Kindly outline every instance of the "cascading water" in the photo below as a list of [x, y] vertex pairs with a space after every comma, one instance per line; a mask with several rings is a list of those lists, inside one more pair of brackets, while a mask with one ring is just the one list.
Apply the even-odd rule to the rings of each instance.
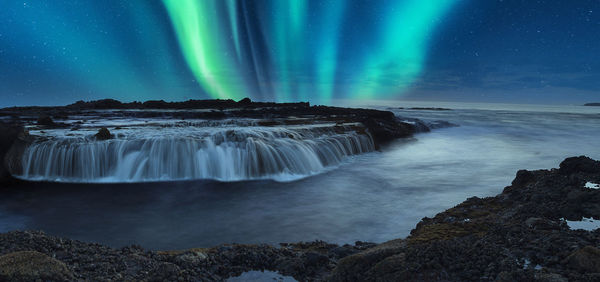
[[50, 138], [32, 143], [24, 151], [21, 162], [22, 168], [21, 179], [72, 182], [133, 182], [194, 179], [214, 179], [222, 181], [232, 181], [268, 178], [278, 180], [286, 180], [295, 179], [323, 171], [326, 167], [338, 164], [347, 156], [374, 151], [374, 143], [369, 135], [351, 130], [339, 130], [339, 127], [327, 126], [282, 127], [240, 126], [163, 126], [154, 129], [140, 128], [116, 135], [115, 139], [99, 141], [89, 136], [70, 136], [58, 134]]

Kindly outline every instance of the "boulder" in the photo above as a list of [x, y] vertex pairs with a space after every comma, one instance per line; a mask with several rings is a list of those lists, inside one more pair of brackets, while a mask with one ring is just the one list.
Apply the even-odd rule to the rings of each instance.
[[100, 129], [99, 130], [94, 136], [95, 136], [97, 140], [108, 140], [113, 138], [114, 137], [106, 127], [104, 127]]
[[70, 281], [74, 280], [74, 276], [64, 263], [46, 255], [35, 251], [19, 251], [0, 256], [0, 280], [7, 281]]
[[38, 118], [37, 123], [38, 125], [47, 126], [55, 126], [56, 124], [52, 119], [50, 116], [46, 115], [42, 115]]
[[588, 157], [584, 156], [577, 157], [572, 157], [568, 158], [561, 162], [559, 168], [559, 172], [566, 175], [579, 172], [584, 173], [600, 173], [600, 162], [594, 160]]

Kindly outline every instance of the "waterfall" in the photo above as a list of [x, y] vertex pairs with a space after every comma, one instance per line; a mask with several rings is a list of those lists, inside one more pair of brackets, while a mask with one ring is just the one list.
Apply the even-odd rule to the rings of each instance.
[[89, 136], [81, 137], [57, 136], [32, 143], [25, 150], [22, 156], [22, 173], [18, 176], [24, 179], [69, 182], [132, 182], [201, 179], [213, 179], [223, 181], [232, 181], [269, 178], [279, 180], [291, 179], [314, 174], [323, 171], [326, 167], [339, 164], [348, 156], [374, 151], [373, 141], [369, 135], [350, 130], [341, 130], [337, 127], [249, 127], [185, 127], [163, 128], [152, 134], [132, 134], [118, 135], [114, 140], [98, 141]]

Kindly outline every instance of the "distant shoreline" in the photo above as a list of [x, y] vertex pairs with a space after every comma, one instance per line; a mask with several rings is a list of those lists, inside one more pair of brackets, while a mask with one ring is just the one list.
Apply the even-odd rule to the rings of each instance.
[[600, 106], [600, 103], [587, 103], [585, 104], [583, 105], [585, 106]]

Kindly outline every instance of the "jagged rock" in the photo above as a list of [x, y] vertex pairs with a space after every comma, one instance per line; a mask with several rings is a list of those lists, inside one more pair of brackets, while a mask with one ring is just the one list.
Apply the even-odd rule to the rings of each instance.
[[44, 281], [69, 281], [74, 280], [73, 274], [64, 263], [40, 252], [32, 251], [19, 251], [0, 256], [0, 279], [10, 281], [35, 281], [39, 280]]
[[600, 162], [594, 160], [588, 157], [584, 156], [580, 156], [578, 157], [571, 157], [564, 160], [560, 165], [559, 171], [563, 174], [570, 174], [575, 172], [590, 173], [600, 173]]
[[600, 276], [600, 251], [595, 247], [600, 239], [600, 231], [572, 230], [560, 219], [579, 220], [583, 217], [599, 217], [600, 195], [600, 189], [584, 189], [581, 183], [587, 179], [599, 179], [600, 173], [597, 169], [597, 162], [586, 157], [577, 157], [564, 160], [559, 170], [519, 171], [511, 186], [505, 188], [502, 194], [487, 198], [472, 198], [431, 218], [423, 218], [402, 245], [385, 243], [371, 249], [341, 259], [329, 278], [330, 281], [383, 281], [426, 280], [462, 281], [475, 280], [518, 281], [563, 281], [567, 279], [579, 281], [596, 281]]
[[512, 181], [512, 185], [517, 187], [521, 187], [533, 180], [534, 180], [534, 174], [529, 171], [525, 170], [519, 170], [516, 175], [515, 179]]

